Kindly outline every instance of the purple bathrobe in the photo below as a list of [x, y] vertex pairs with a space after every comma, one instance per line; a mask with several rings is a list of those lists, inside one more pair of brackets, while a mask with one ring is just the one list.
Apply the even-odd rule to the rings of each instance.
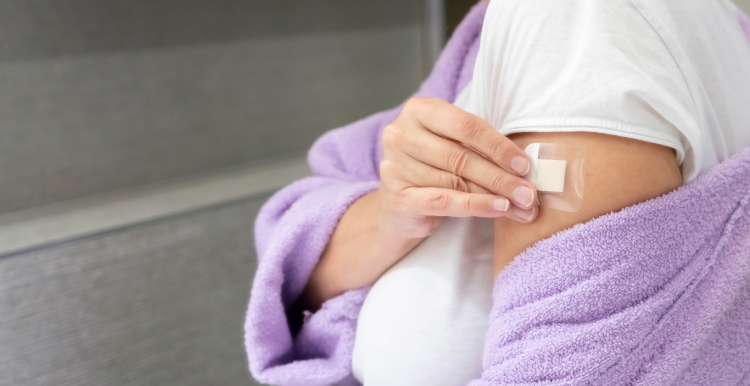
[[[669, 194], [578, 225], [537, 243], [515, 259], [498, 277], [493, 288], [493, 305], [485, 345], [482, 376], [470, 385], [750, 385], [750, 165], [749, 148]], [[314, 176], [296, 182], [276, 193], [262, 208], [255, 226], [259, 265], [253, 285], [245, 327], [245, 343], [252, 375], [267, 384], [311, 386], [352, 383], [351, 362], [358, 314], [369, 288], [356, 289], [326, 302], [318, 312], [305, 315], [301, 332], [292, 337], [286, 312], [297, 299], [343, 213], [355, 200], [378, 187], [382, 129], [399, 115], [400, 106], [327, 133], [316, 142], [307, 156]], [[431, 74], [415, 95], [436, 97], [451, 102], [471, 78], [486, 4], [481, 2], [471, 10], [448, 43]], [[750, 20], [743, 14], [738, 16], [745, 35], [750, 37]]]

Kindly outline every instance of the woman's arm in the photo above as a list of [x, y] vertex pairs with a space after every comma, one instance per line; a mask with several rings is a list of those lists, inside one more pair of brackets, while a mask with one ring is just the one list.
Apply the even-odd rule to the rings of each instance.
[[510, 135], [510, 139], [522, 148], [531, 143], [551, 142], [573, 144], [584, 147], [587, 152], [587, 158], [584, 165], [585, 173], [583, 204], [580, 210], [572, 213], [541, 207], [537, 219], [532, 223], [525, 224], [500, 218], [495, 221], [495, 244], [493, 266], [494, 278], [518, 255], [533, 244], [560, 231], [613, 211], [651, 199], [674, 190], [683, 183], [674, 152], [671, 148], [646, 142], [604, 134], [570, 132], [572, 133], [526, 133]]
[[504, 217], [523, 222], [532, 221], [537, 214], [536, 195], [533, 185], [519, 177], [527, 173], [530, 167], [528, 156], [517, 146], [482, 119], [442, 100], [430, 98], [415, 98], [408, 101], [399, 117], [383, 131], [383, 158], [380, 164], [381, 183], [378, 190], [359, 199], [346, 212], [337, 226], [318, 264], [311, 274], [300, 302], [304, 309], [317, 309], [323, 302], [347, 291], [373, 283], [390, 267], [404, 256], [422, 240], [436, 230], [444, 217], [463, 217], [474, 216], [491, 218]]
[[350, 289], [356, 288], [374, 281], [382, 273], [416, 246], [423, 239], [405, 237], [385, 231], [379, 226], [380, 198], [377, 190], [358, 199], [345, 213], [333, 234], [318, 264], [309, 279], [301, 300], [304, 309], [316, 309], [325, 301]]

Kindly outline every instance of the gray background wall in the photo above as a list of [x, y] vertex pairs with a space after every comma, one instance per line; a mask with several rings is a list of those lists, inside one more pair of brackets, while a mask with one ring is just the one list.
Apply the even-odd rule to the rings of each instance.
[[[416, 88], [431, 64], [425, 43], [425, 0], [354, 1], [350, 0], [141, 0], [119, 1], [75, 0], [0, 0], [0, 242], [20, 234], [39, 243], [9, 252], [0, 244], [0, 386], [37, 385], [71, 386], [102, 385], [256, 385], [248, 373], [243, 344], [243, 320], [256, 263], [252, 227], [259, 208], [279, 181], [302, 173], [294, 171], [253, 184], [253, 178], [282, 170], [280, 160], [301, 155], [322, 132], [400, 103]], [[66, 230], [133, 214], [134, 208], [144, 216], [132, 221], [60, 239], [49, 239], [50, 230]], [[194, 197], [194, 186], [228, 187], [225, 202]], [[156, 217], [149, 214], [185, 200], [195, 203]], [[256, 192], [240, 198], [237, 192]], [[252, 172], [262, 164], [265, 172]]]
[[[103, 193], [219, 170], [230, 166], [263, 164], [302, 153], [321, 132], [400, 102], [415, 88], [428, 69], [419, 1], [350, 1], [141, 0], [110, 2], [87, 0], [0, 0], [0, 226], [23, 218], [17, 210]], [[242, 322], [256, 260], [251, 226], [267, 193], [36, 247], [0, 256], [0, 386], [33, 385], [257, 385], [249, 377], [242, 344]], [[750, 12], [750, 0], [737, 1]]]
[[261, 196], [140, 225], [0, 258], [0, 386], [194, 386], [217, 385], [225, 386], [256, 385], [248, 373], [243, 345], [243, 323], [251, 278], [255, 268], [252, 227], [258, 209], [268, 196]]
[[737, 5], [742, 9], [743, 9], [745, 13], [750, 13], [750, 0], [734, 0]]
[[420, 54], [419, 1], [290, 0], [286, 1], [242, 0], [135, 0], [123, 2], [105, 2], [94, 0], [0, 0], [0, 186], [0, 213], [217, 169], [228, 166], [303, 153], [322, 132], [399, 103], [414, 90], [425, 73]]

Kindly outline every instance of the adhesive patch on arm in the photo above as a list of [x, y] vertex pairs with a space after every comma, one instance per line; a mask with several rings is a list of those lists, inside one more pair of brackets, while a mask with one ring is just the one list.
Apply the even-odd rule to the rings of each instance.
[[536, 186], [540, 205], [548, 208], [572, 212], [579, 210], [583, 202], [584, 164], [586, 153], [582, 147], [574, 145], [550, 143], [534, 143], [527, 146], [525, 151], [532, 160], [532, 167], [524, 178]]
[[538, 159], [536, 163], [536, 178], [533, 182], [539, 192], [551, 192], [562, 193], [564, 188], [566, 161], [564, 160], [542, 159]]

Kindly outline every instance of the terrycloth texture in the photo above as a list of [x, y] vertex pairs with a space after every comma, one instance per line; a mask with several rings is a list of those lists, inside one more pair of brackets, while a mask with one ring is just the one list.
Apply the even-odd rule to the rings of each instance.
[[[401, 110], [400, 106], [392, 110], [382, 112], [326, 134], [313, 145], [307, 158], [315, 176], [297, 182], [276, 193], [260, 211], [255, 227], [259, 264], [253, 286], [245, 327], [245, 343], [252, 374], [261, 382], [276, 385], [299, 385], [304, 386], [327, 385], [340, 381], [351, 373], [351, 360], [357, 316], [369, 288], [352, 291], [327, 302], [315, 314], [307, 316], [301, 332], [294, 338], [290, 334], [285, 311], [298, 297], [337, 223], [350, 204], [363, 195], [377, 188], [379, 181], [379, 164], [382, 154], [380, 139], [383, 128], [397, 117]], [[477, 52], [486, 3], [480, 3], [474, 7], [454, 33], [429, 76], [415, 95], [435, 97], [452, 102], [471, 78]]]
[[[750, 244], [750, 215], [747, 204], [750, 187], [750, 149], [722, 164], [676, 192], [578, 226], [537, 244], [518, 258], [499, 277], [494, 290], [495, 303], [486, 344], [484, 377], [472, 385], [539, 384], [750, 384], [750, 353], [750, 289], [748, 267]], [[381, 156], [380, 133], [401, 111], [401, 106], [325, 134], [312, 148], [308, 157], [315, 176], [295, 183], [277, 193], [263, 208], [255, 225], [259, 266], [253, 286], [245, 327], [245, 342], [252, 374], [261, 382], [277, 385], [328, 385], [349, 378], [357, 315], [369, 289], [355, 290], [329, 301], [316, 314], [308, 315], [299, 335], [291, 337], [285, 312], [298, 296], [340, 218], [351, 203], [378, 186], [378, 166]], [[486, 4], [482, 2], [473, 8], [447, 45], [433, 71], [416, 95], [437, 97], [451, 102], [471, 78]], [[739, 15], [746, 35], [750, 36], [748, 17]]]
[[482, 379], [470, 385], [542, 384], [546, 383], [572, 385], [727, 385], [750, 384], [750, 204], [750, 147], [672, 193], [574, 227], [539, 243], [516, 258], [497, 278], [493, 292], [493, 306], [484, 354]]

